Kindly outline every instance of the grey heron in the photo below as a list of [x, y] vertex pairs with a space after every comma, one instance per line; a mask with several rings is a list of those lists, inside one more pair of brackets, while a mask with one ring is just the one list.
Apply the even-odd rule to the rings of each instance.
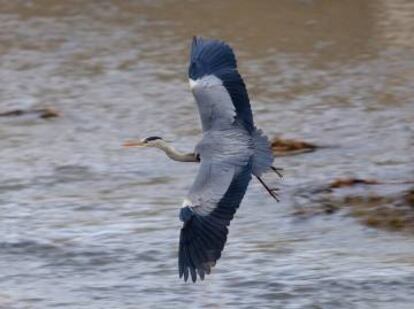
[[245, 194], [252, 175], [256, 177], [274, 199], [278, 199], [276, 189], [270, 189], [261, 178], [262, 174], [272, 170], [280, 176], [279, 169], [272, 166], [274, 159], [268, 139], [254, 124], [248, 94], [243, 80], [237, 69], [236, 59], [231, 47], [222, 41], [193, 37], [188, 74], [190, 87], [197, 104], [203, 133], [201, 141], [197, 144], [193, 153], [182, 153], [178, 151], [162, 138], [157, 136], [152, 136], [139, 141], [134, 141], [124, 144], [125, 146], [154, 147], [163, 150], [171, 160], [186, 162], [200, 162], [198, 173], [183, 203], [179, 216], [183, 224], [180, 234], [178, 259], [179, 277], [187, 281], [190, 275], [193, 282], [199, 277], [202, 281], [220, 257], [227, 239], [228, 227]]

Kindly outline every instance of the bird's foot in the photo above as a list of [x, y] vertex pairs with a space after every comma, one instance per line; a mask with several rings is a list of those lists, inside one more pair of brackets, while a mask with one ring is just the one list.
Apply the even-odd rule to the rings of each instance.
[[272, 166], [271, 165], [271, 169], [281, 178], [283, 178], [283, 173], [282, 175], [283, 168], [279, 168]]
[[260, 177], [256, 176], [256, 177], [266, 190], [270, 195], [273, 198], [278, 202], [280, 201], [279, 196], [277, 192], [280, 189], [278, 188], [269, 188], [266, 184]]

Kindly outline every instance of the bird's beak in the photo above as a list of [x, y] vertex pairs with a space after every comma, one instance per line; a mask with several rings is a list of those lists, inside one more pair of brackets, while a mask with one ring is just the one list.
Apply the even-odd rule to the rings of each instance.
[[146, 145], [145, 143], [139, 140], [128, 140], [130, 141], [125, 141], [122, 146], [126, 148], [139, 147], [145, 147]]

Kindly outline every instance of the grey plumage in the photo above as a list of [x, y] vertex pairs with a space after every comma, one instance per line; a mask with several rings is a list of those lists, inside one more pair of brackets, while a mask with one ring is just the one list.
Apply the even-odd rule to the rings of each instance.
[[273, 157], [267, 137], [254, 126], [249, 100], [244, 83], [237, 70], [237, 65], [233, 51], [226, 43], [219, 41], [194, 38], [192, 46], [189, 73], [190, 85], [198, 106], [203, 132], [202, 139], [195, 149], [195, 154], [201, 159], [198, 174], [183, 204], [180, 214], [180, 218], [184, 224], [180, 234], [179, 255], [179, 274], [186, 282], [189, 276], [195, 282], [198, 276], [203, 280], [205, 275], [210, 273], [211, 269], [220, 257], [226, 241], [228, 232], [228, 227], [245, 193], [252, 175], [259, 177], [272, 167]]

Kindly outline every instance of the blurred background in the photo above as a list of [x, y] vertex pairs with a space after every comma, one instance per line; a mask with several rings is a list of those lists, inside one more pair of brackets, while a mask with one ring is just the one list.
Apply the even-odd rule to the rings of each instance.
[[[144, 1], [7, 1], [0, 0], [0, 308], [204, 308], [412, 308], [414, 301], [414, 124], [414, 2], [407, 0], [378, 0], [182, 1], [176, 0]], [[250, 95], [256, 123], [272, 138], [304, 141], [315, 146], [305, 153], [285, 151], [275, 144], [276, 166], [284, 168], [284, 178], [280, 180], [269, 174], [265, 179], [281, 188], [281, 202], [277, 205], [256, 181], [252, 181], [243, 203], [231, 225], [227, 246], [212, 275], [197, 284], [186, 284], [178, 279], [177, 256], [179, 228], [178, 210], [197, 170], [197, 165], [171, 162], [160, 151], [122, 149], [121, 144], [126, 139], [159, 135], [172, 141], [178, 149], [191, 151], [201, 136], [198, 115], [187, 81], [188, 54], [192, 35], [225, 40], [234, 48]]]

